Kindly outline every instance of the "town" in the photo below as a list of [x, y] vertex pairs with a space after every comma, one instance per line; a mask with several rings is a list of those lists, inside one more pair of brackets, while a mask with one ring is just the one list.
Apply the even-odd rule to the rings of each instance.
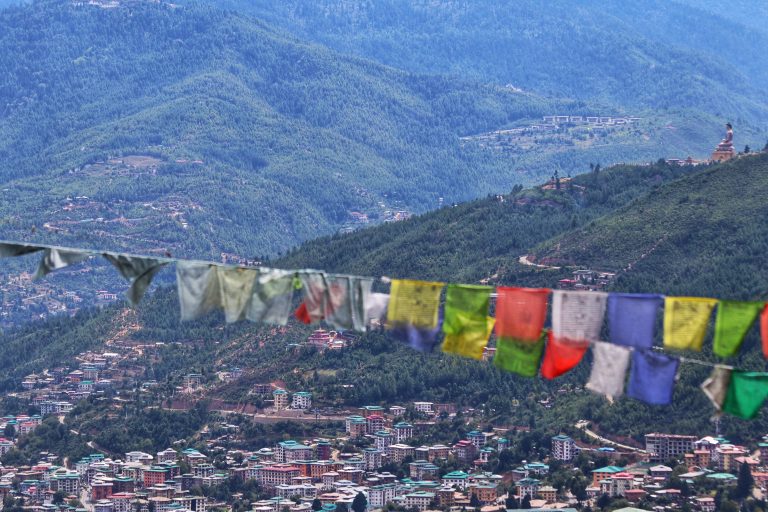
[[[748, 494], [761, 498], [768, 484], [768, 436], [747, 446], [734, 445], [719, 435], [694, 436], [647, 432], [644, 446], [633, 446], [601, 436], [585, 420], [541, 440], [540, 460], [522, 459], [520, 447], [531, 442], [525, 426], [495, 427], [486, 422], [481, 411], [425, 401], [329, 410], [313, 402], [312, 390], [289, 390], [278, 382], [255, 384], [250, 393], [261, 406], [222, 410], [193, 437], [179, 439], [157, 454], [138, 450], [121, 453], [106, 452], [90, 441], [93, 452], [77, 460], [46, 449], [37, 455], [35, 464], [15, 464], [14, 450], [41, 427], [67, 426], [70, 413], [83, 403], [111, 400], [110, 410], [119, 411], [131, 385], [145, 391], [160, 384], [137, 378], [137, 358], [153, 351], [152, 345], [110, 344], [109, 350], [80, 353], [76, 367], [55, 367], [25, 377], [11, 397], [27, 404], [30, 414], [7, 415], [0, 420], [0, 455], [5, 463], [0, 467], [0, 489], [6, 506], [23, 506], [25, 510], [82, 510], [93, 512], [245, 511], [268, 512], [401, 510], [422, 512], [428, 510], [489, 512], [520, 508], [574, 511], [641, 506], [655, 510], [686, 510], [715, 511], [716, 504]], [[322, 413], [325, 436], [289, 437], [257, 450], [239, 449], [237, 441], [245, 441], [241, 425], [250, 421], [312, 421]], [[318, 350], [341, 350], [357, 340], [341, 333], [317, 329], [307, 338], [306, 346]], [[187, 373], [180, 378], [176, 396], [200, 400], [211, 383], [201, 373]], [[239, 381], [248, 370], [229, 366], [212, 376], [218, 384]], [[488, 348], [484, 359], [492, 359], [493, 348]], [[551, 407], [549, 399], [537, 405]], [[118, 422], [119, 414], [109, 413]]]

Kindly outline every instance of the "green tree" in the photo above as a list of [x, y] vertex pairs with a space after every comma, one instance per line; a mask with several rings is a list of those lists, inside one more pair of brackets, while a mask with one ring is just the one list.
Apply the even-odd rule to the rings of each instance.
[[751, 151], [751, 149], [749, 145], [745, 145], [744, 152], [746, 154], [750, 153]]
[[351, 507], [353, 512], [365, 512], [367, 508], [368, 504], [367, 500], [365, 496], [361, 491], [355, 497], [352, 503]]
[[482, 505], [481, 501], [479, 499], [475, 493], [472, 493], [470, 499], [470, 506], [476, 509], [479, 509]]
[[612, 500], [610, 496], [606, 493], [604, 493], [598, 499], [596, 503], [596, 504], [600, 509], [604, 509], [609, 506]]
[[520, 507], [522, 509], [531, 509], [531, 498], [530, 496], [526, 494], [523, 498], [521, 502]]
[[717, 512], [739, 512], [739, 505], [735, 501], [729, 500], [724, 500]]
[[322, 502], [317, 498], [315, 498], [312, 502], [312, 510], [316, 512], [321, 510], [322, 508]]
[[519, 502], [516, 496], [510, 491], [507, 498], [505, 502], [505, 505], [506, 509], [518, 509], [519, 507]]
[[4, 438], [5, 437], [9, 439], [13, 439], [15, 436], [16, 430], [14, 425], [9, 423], [7, 423], [3, 431]]
[[753, 488], [754, 482], [749, 464], [742, 463], [739, 469], [736, 491], [735, 496], [738, 499], [742, 501], [750, 496]]

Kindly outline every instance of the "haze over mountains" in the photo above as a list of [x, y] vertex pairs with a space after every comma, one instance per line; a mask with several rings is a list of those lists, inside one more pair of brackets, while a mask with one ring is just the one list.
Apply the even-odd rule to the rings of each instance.
[[[456, 68], [446, 69], [382, 60], [411, 69], [405, 72], [299, 40], [267, 24], [252, 13], [277, 24], [293, 4], [253, 4], [246, 14], [224, 12], [209, 5], [172, 6], [162, 3], [127, 1], [114, 8], [42, 0], [21, 9], [11, 8], [0, 11], [0, 60], [5, 71], [0, 86], [0, 178], [5, 182], [0, 212], [3, 237], [76, 242], [214, 258], [222, 251], [252, 257], [279, 252], [307, 239], [355, 225], [355, 211], [378, 223], [400, 210], [418, 213], [451, 203], [534, 183], [558, 170], [562, 176], [587, 170], [589, 162], [654, 161], [661, 156], [705, 155], [721, 135], [724, 115], [754, 119], [763, 109], [751, 94], [753, 81], [745, 66], [718, 69], [708, 59], [656, 44], [654, 59], [665, 63], [677, 51], [681, 69], [663, 69], [664, 80], [636, 71], [636, 55], [652, 55], [651, 48], [628, 52], [626, 33], [614, 37], [600, 28], [599, 47], [591, 37], [582, 44], [571, 44], [576, 25], [559, 23], [571, 7], [560, 6], [533, 19], [546, 44], [507, 50], [492, 40], [506, 13], [486, 29], [490, 42], [444, 52], [435, 49], [435, 66], [455, 55]], [[494, 135], [495, 129], [526, 129], [548, 114], [641, 116], [640, 123], [623, 129], [561, 130], [552, 134]], [[467, 66], [475, 49], [483, 69], [515, 70], [531, 76], [509, 81], [533, 92], [521, 92]], [[428, 19], [454, 19], [460, 36], [471, 42], [476, 19], [447, 7]], [[738, 124], [738, 143], [762, 144], [762, 131]], [[446, 41], [439, 24], [429, 33], [430, 45], [442, 47]], [[730, 88], [739, 107], [713, 100]], [[640, 90], [656, 90], [654, 101], [631, 101]], [[688, 99], [660, 106], [663, 94]], [[529, 34], [529, 27], [510, 25], [509, 34]], [[625, 75], [638, 76], [636, 90], [630, 90]], [[479, 4], [477, 15], [487, 16], [490, 4]], [[551, 63], [547, 72], [535, 70], [541, 60]], [[307, 21], [318, 15], [314, 7], [306, 7]], [[445, 70], [451, 77], [420, 74]], [[504, 63], [480, 56], [508, 56]], [[403, 41], [414, 40], [406, 33], [392, 36]], [[759, 72], [760, 57], [749, 54]], [[639, 36], [628, 40], [643, 49]], [[562, 100], [562, 95], [591, 100]]]

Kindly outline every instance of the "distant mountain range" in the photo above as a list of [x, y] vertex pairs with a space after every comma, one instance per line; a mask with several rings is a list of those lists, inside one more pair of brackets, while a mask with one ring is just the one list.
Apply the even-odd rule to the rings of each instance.
[[[481, 85], [472, 78], [488, 82], [488, 76], [469, 72], [453, 78], [402, 71], [301, 41], [247, 15], [202, 5], [125, 1], [115, 8], [48, 0], [40, 0], [29, 6], [0, 11], [0, 118], [0, 235], [6, 238], [79, 243], [218, 259], [222, 252], [255, 259], [278, 253], [316, 236], [401, 217], [539, 181], [558, 170], [561, 176], [586, 171], [591, 163], [656, 161], [660, 156], [705, 155], [721, 136], [723, 119], [696, 101], [667, 105], [675, 110], [659, 112], [629, 101], [632, 109], [617, 104], [558, 99], [499, 85]], [[620, 127], [559, 127], [536, 132], [546, 115], [640, 117], [639, 123]], [[731, 86], [746, 110], [753, 111], [740, 75], [712, 88]], [[763, 138], [761, 131], [737, 124], [737, 143], [757, 145]], [[623, 46], [602, 37], [604, 51], [624, 58]], [[551, 35], [558, 19], [543, 12], [545, 32]], [[563, 46], [573, 25], [565, 23], [557, 44]], [[617, 70], [601, 70], [599, 83], [610, 83], [603, 73], [625, 76]], [[476, 16], [485, 16], [489, 4], [482, 3]], [[279, 13], [259, 12], [274, 23]], [[521, 60], [513, 69], [535, 69]], [[436, 63], [448, 57], [435, 49]], [[549, 60], [548, 53], [524, 58]], [[457, 63], [466, 60], [466, 53], [457, 52]], [[585, 83], [577, 73], [569, 83]], [[580, 55], [567, 70], [585, 59]]]
[[763, 49], [768, 47], [768, 10], [758, 2], [678, 2], [663, 0], [626, 1], [564, 0], [543, 4], [535, 0], [473, 0], [425, 2], [414, 0], [320, 0], [315, 2], [256, 0], [213, 0], [218, 4], [247, 12], [301, 36], [343, 51], [368, 57], [410, 71], [443, 73], [506, 84], [542, 94], [656, 109], [692, 108], [726, 118], [764, 124], [768, 106], [763, 90], [768, 83], [768, 56]]

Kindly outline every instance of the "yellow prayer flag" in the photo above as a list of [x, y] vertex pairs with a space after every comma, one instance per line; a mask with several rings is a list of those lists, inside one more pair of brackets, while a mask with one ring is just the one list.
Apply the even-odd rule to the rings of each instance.
[[409, 280], [393, 280], [391, 285], [390, 298], [387, 315], [387, 320], [390, 325], [411, 325], [416, 327], [432, 329], [438, 327], [438, 317], [440, 301], [440, 296], [444, 283]]
[[442, 346], [442, 351], [446, 353], [452, 353], [479, 360], [482, 359], [483, 353], [493, 329], [496, 319], [492, 317], [487, 317], [485, 325], [478, 324], [467, 329], [458, 334], [446, 334]]
[[665, 297], [664, 324], [664, 347], [675, 349], [700, 351], [712, 311], [717, 303], [716, 299], [696, 297]]

